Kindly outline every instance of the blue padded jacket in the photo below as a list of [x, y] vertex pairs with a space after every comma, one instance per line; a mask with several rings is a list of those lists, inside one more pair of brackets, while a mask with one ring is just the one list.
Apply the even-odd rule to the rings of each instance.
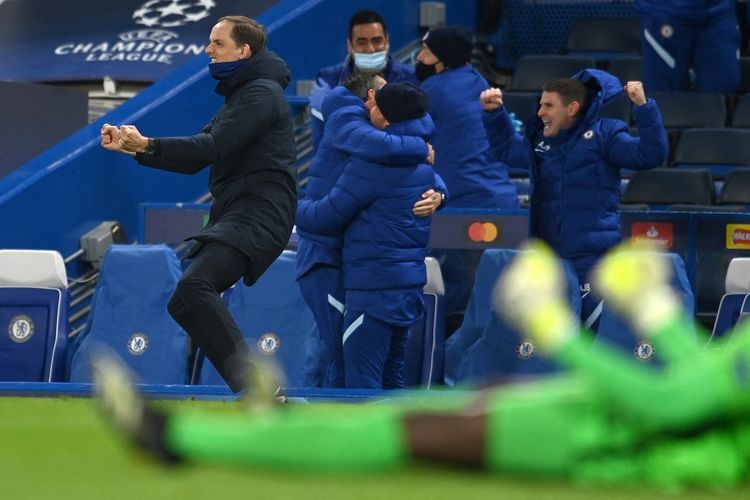
[[543, 123], [537, 116], [527, 124], [527, 137], [516, 133], [505, 108], [484, 114], [483, 118], [494, 152], [507, 164], [520, 167], [530, 167], [531, 193], [530, 218], [530, 235], [545, 239], [560, 256], [571, 259], [601, 255], [621, 241], [618, 209], [620, 194], [620, 168], [639, 170], [657, 167], [666, 160], [668, 152], [667, 138], [657, 104], [649, 98], [645, 105], [632, 107], [640, 137], [630, 136], [628, 124], [618, 120], [599, 117], [601, 108], [624, 91], [617, 78], [600, 70], [585, 70], [573, 76], [581, 81], [589, 88], [590, 103], [582, 119], [569, 129], [561, 131], [562, 138], [543, 138]]
[[[343, 265], [344, 285], [347, 290], [389, 290], [422, 287], [426, 280], [424, 260], [430, 231], [431, 217], [416, 217], [412, 212], [413, 204], [420, 199], [422, 193], [436, 184], [436, 174], [431, 166], [416, 162], [397, 168], [365, 161], [355, 157], [349, 162], [330, 193], [319, 201], [303, 200], [299, 202], [297, 223], [301, 229], [318, 233], [337, 234], [346, 227], [343, 245]], [[405, 135], [426, 138], [432, 133], [434, 125], [428, 114], [419, 119], [391, 124], [385, 130], [394, 135]]]
[[445, 71], [427, 78], [422, 84], [422, 88], [429, 96], [429, 112], [435, 122], [436, 130], [432, 143], [435, 149], [435, 169], [444, 180], [451, 195], [451, 208], [515, 208], [519, 207], [515, 186], [510, 182], [506, 165], [492, 157], [486, 133], [481, 120], [482, 111], [479, 101], [479, 94], [488, 88], [488, 82], [469, 65]]
[[[310, 165], [305, 200], [319, 200], [330, 192], [350, 158], [355, 156], [365, 161], [397, 166], [405, 164], [414, 164], [426, 159], [428, 152], [426, 142], [420, 137], [391, 135], [372, 126], [370, 122], [362, 100], [343, 86], [336, 86], [324, 100], [323, 107], [329, 119], [329, 125]], [[341, 239], [343, 229], [337, 234], [321, 234], [315, 231], [305, 231], [297, 227], [300, 238], [296, 274], [299, 278], [317, 264], [323, 264], [340, 267], [341, 263]], [[445, 191], [444, 185], [440, 190]]]

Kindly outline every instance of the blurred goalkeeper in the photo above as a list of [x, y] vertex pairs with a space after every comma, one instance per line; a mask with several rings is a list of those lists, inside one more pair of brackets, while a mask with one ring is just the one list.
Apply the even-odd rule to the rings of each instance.
[[670, 489], [689, 486], [722, 487], [736, 485], [747, 478], [750, 453], [750, 327], [739, 327], [727, 340], [703, 350], [689, 333], [692, 326], [681, 307], [681, 302], [669, 286], [668, 262], [659, 254], [622, 247], [610, 253], [597, 268], [593, 277], [604, 295], [663, 356], [667, 364], [660, 370], [600, 344], [591, 345], [589, 332], [581, 331], [574, 313], [566, 306], [564, 276], [552, 251], [541, 243], [534, 243], [515, 260], [497, 284], [494, 294], [495, 309], [523, 330], [541, 350], [569, 368], [569, 375], [497, 387], [485, 391], [440, 397], [405, 405], [366, 405], [340, 412], [314, 407], [273, 409], [257, 415], [164, 414], [144, 404], [132, 387], [124, 370], [116, 361], [102, 357], [95, 365], [97, 385], [105, 412], [136, 444], [165, 461], [242, 463], [250, 466], [311, 471], [369, 471], [394, 469], [420, 460], [473, 467], [500, 473], [564, 477], [579, 482], [603, 484], [647, 483]]

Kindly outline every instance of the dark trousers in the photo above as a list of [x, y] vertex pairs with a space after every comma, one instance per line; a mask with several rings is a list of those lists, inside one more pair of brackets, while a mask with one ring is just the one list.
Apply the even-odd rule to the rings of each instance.
[[297, 280], [301, 294], [313, 313], [325, 351], [321, 356], [321, 370], [324, 374], [323, 387], [338, 388], [344, 387], [344, 367], [342, 341], [344, 314], [344, 299], [345, 295], [342, 282], [341, 268], [324, 265], [316, 265], [308, 272]]
[[345, 388], [397, 389], [405, 387], [404, 370], [406, 344], [408, 339], [409, 327], [390, 324], [379, 320], [360, 311], [347, 310], [344, 319], [345, 330], [343, 344]]
[[193, 258], [192, 262], [178, 283], [168, 305], [168, 311], [178, 324], [186, 331], [193, 341], [203, 352], [226, 382], [232, 391], [237, 392], [245, 388], [247, 366], [250, 356], [250, 350], [238, 326], [221, 297], [221, 293], [242, 278], [250, 264], [249, 258], [242, 252], [228, 245], [218, 242], [211, 242], [204, 245]]

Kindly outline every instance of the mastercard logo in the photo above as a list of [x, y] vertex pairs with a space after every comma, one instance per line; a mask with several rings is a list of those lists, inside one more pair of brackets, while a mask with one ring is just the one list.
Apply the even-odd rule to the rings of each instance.
[[474, 222], [468, 226], [468, 237], [472, 242], [481, 243], [490, 243], [495, 241], [499, 235], [499, 231], [496, 225], [489, 222]]

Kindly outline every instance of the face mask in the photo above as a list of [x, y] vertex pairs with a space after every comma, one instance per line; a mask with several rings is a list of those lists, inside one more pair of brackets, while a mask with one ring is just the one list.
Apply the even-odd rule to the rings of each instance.
[[436, 65], [437, 63], [430, 65], [425, 64], [419, 61], [417, 61], [415, 68], [415, 76], [419, 81], [423, 81], [428, 78], [436, 74]]
[[236, 61], [213, 63], [209, 63], [209, 70], [212, 77], [217, 80], [223, 80], [232, 76], [237, 69], [248, 61], [245, 59], [240, 59]]
[[361, 69], [379, 71], [386, 67], [387, 61], [387, 50], [373, 53], [353, 53], [354, 62], [355, 66]]

